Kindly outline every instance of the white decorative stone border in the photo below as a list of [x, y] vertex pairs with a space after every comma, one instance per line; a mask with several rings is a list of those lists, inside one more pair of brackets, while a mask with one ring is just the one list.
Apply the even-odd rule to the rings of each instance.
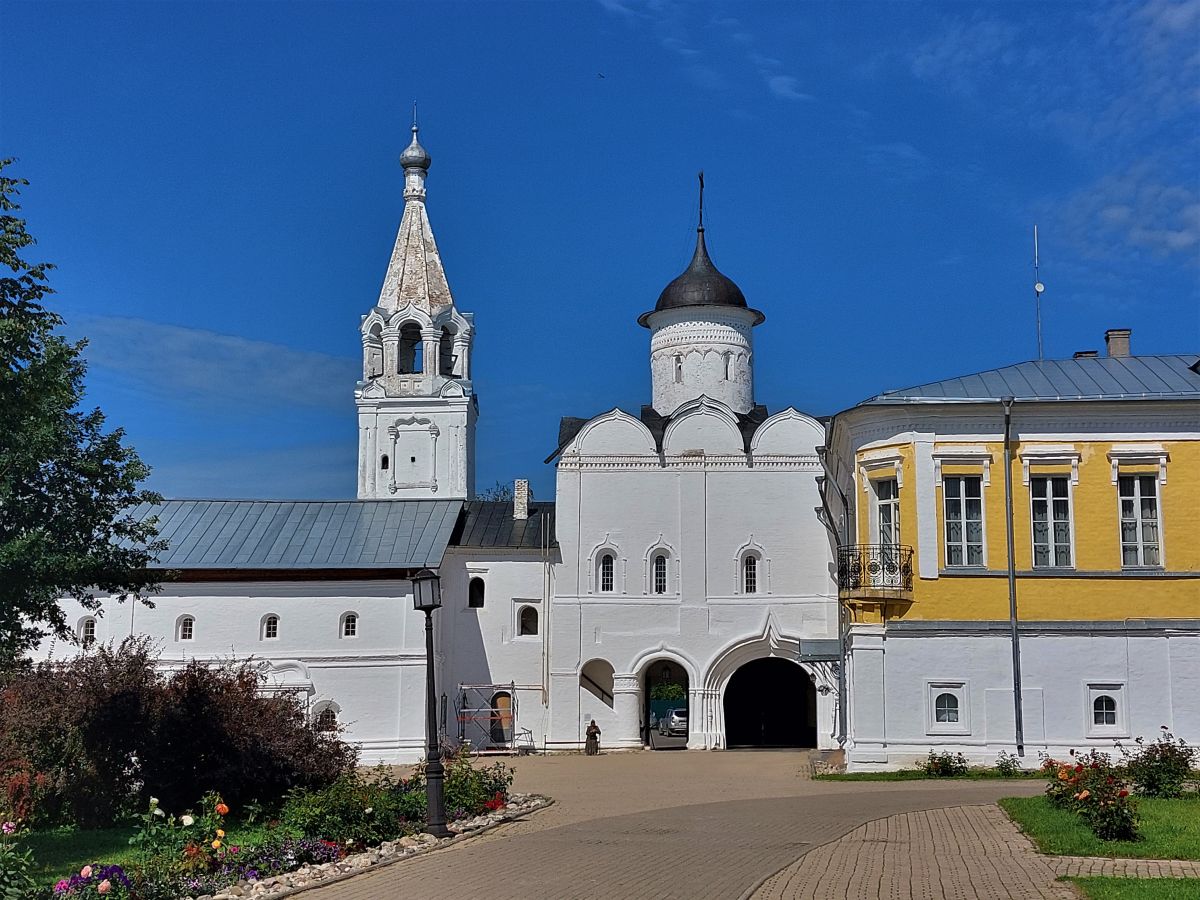
[[386, 842], [362, 852], [348, 855], [338, 861], [316, 865], [305, 865], [293, 871], [253, 881], [240, 881], [213, 895], [202, 895], [195, 900], [242, 900], [246, 898], [263, 898], [269, 900], [291, 896], [306, 890], [339, 882], [373, 869], [383, 867], [417, 855], [448, 847], [508, 822], [518, 820], [553, 804], [553, 800], [542, 795], [510, 794], [509, 802], [503, 809], [450, 824], [449, 828], [457, 834], [440, 840], [427, 832]]

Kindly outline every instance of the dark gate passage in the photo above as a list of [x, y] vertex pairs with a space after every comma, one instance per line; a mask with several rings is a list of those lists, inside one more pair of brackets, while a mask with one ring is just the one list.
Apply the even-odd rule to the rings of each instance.
[[798, 664], [779, 658], [765, 658], [748, 662], [734, 673], [725, 691], [724, 705], [726, 740], [726, 747], [816, 747], [816, 706], [814, 685], [808, 675]]

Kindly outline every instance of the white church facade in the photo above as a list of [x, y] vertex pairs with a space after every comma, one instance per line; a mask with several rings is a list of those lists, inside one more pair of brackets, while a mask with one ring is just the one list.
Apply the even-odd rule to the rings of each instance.
[[[661, 694], [688, 711], [687, 747], [694, 750], [763, 745], [846, 750], [853, 766], [856, 726], [870, 733], [864, 767], [901, 763], [880, 749], [878, 710], [889, 690], [878, 671], [889, 608], [870, 612], [870, 592], [850, 597], [843, 565], [855, 510], [829, 502], [832, 483], [853, 499], [856, 445], [847, 447], [849, 482], [829, 464], [842, 439], [829, 425], [795, 409], [768, 410], [755, 402], [753, 332], [765, 319], [708, 257], [701, 221], [693, 260], [637, 321], [649, 330], [650, 402], [642, 408], [561, 420], [555, 501], [532, 502], [522, 481], [509, 502], [476, 499], [474, 470], [478, 402], [470, 364], [476, 335], [473, 315], [456, 307], [427, 215], [425, 182], [431, 162], [414, 129], [403, 156], [405, 209], [379, 298], [361, 319], [363, 375], [354, 392], [359, 424], [358, 499], [337, 501], [169, 501], [138, 513], [156, 516], [169, 547], [159, 564], [180, 574], [155, 599], [155, 607], [107, 603], [101, 616], [76, 609], [80, 637], [102, 641], [146, 633], [160, 644], [163, 664], [253, 657], [265, 668], [268, 689], [297, 691], [322, 727], [338, 723], [366, 763], [415, 761], [424, 752], [425, 619], [412, 609], [410, 575], [425, 567], [441, 576], [443, 606], [435, 615], [439, 722], [447, 740], [488, 747], [580, 748], [587, 723], [595, 719], [609, 749], [654, 743]], [[960, 730], [932, 729], [905, 744], [909, 756], [950, 743], [984, 759], [1013, 744], [1005, 734], [973, 745]], [[858, 725], [847, 684], [864, 697]], [[905, 663], [919, 681], [922, 662]], [[888, 539], [864, 531], [864, 544]]]

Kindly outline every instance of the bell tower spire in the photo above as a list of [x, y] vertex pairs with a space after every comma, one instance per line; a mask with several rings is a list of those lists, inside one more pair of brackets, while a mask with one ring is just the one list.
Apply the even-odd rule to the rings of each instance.
[[399, 158], [404, 174], [404, 210], [378, 301], [362, 320], [363, 374], [355, 393], [360, 425], [358, 492], [359, 498], [470, 498], [474, 492], [474, 450], [477, 403], [470, 378], [470, 356], [474, 330], [472, 314], [457, 311], [427, 213], [425, 184], [432, 158], [420, 142], [416, 106], [414, 102], [411, 140]]

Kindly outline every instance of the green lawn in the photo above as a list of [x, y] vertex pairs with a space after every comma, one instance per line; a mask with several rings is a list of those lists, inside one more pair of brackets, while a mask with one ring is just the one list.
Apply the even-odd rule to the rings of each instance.
[[1101, 841], [1076, 813], [1055, 807], [1043, 796], [1021, 798], [1006, 798], [999, 801], [1001, 807], [1035, 843], [1042, 852], [1055, 855], [1099, 856], [1164, 859], [1200, 859], [1200, 799], [1162, 800], [1138, 798], [1139, 828], [1143, 839], [1136, 841]]
[[[136, 860], [136, 850], [128, 844], [136, 829], [130, 827], [90, 830], [62, 829], [28, 833], [20, 837], [18, 846], [31, 849], [37, 864], [34, 876], [45, 879], [49, 883], [77, 872], [85, 865], [98, 863], [127, 865]], [[259, 842], [265, 837], [265, 830], [260, 826], [234, 826], [225, 842], [234, 845]]]
[[[969, 769], [966, 775], [949, 777], [930, 776], [918, 769], [908, 769], [892, 771], [817, 774], [813, 776], [813, 780], [824, 781], [899, 781], [922, 780], [973, 780], [996, 779], [1003, 777], [994, 768]], [[1039, 776], [1037, 770], [1010, 777], [1016, 779], [1021, 779]]]
[[1200, 896], [1200, 878], [1147, 878], [1083, 877], [1066, 879], [1081, 889], [1085, 896], [1094, 900], [1194, 900]]

